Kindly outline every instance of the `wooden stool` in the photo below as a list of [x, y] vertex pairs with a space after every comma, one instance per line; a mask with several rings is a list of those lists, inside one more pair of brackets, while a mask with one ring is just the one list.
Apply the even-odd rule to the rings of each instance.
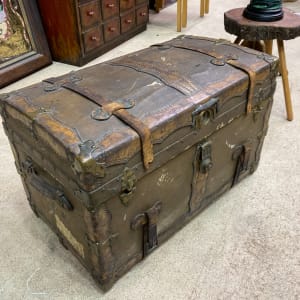
[[265, 53], [272, 54], [273, 39], [277, 39], [277, 43], [280, 63], [280, 68], [284, 91], [287, 116], [287, 120], [292, 121], [293, 119], [293, 113], [288, 76], [284, 46], [283, 40], [293, 39], [300, 36], [300, 17], [288, 9], [284, 9], [284, 16], [282, 20], [271, 22], [262, 22], [250, 20], [243, 17], [244, 8], [237, 8], [224, 13], [224, 23], [226, 31], [237, 36], [235, 43], [239, 43], [243, 40], [250, 41], [264, 41], [265, 45]]
[[[187, 23], [187, 0], [177, 0], [177, 32], [181, 32], [181, 28], [184, 27], [186, 27]], [[203, 17], [205, 13], [209, 13], [209, 0], [200, 0], [200, 17]]]

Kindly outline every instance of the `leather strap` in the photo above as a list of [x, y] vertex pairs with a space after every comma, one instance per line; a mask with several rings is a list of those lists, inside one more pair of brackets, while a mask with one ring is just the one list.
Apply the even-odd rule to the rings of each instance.
[[[141, 141], [141, 145], [143, 156], [143, 160], [145, 168], [148, 169], [150, 163], [154, 160], [153, 150], [153, 146], [151, 140], [151, 131], [144, 123], [124, 109], [120, 108], [120, 104], [117, 102], [111, 102], [100, 95], [96, 94], [85, 88], [79, 86], [71, 82], [62, 81], [64, 82], [60, 86], [82, 96], [87, 99], [91, 101], [115, 116], [136, 131], [140, 137]], [[50, 78], [43, 81], [52, 84], [56, 84], [60, 81], [54, 78]]]
[[[180, 40], [178, 44], [176, 44], [176, 40], [175, 43], [173, 43], [167, 44], [174, 48], [189, 50], [207, 55], [219, 61], [224, 64], [227, 63], [230, 65], [247, 73], [250, 81], [247, 99], [247, 108], [246, 112], [249, 113], [252, 111], [252, 105], [254, 93], [254, 89], [256, 84], [256, 74], [255, 70], [253, 70], [248, 66], [240, 62], [236, 59], [234, 59], [230, 56], [226, 57], [226, 56], [220, 54], [213, 50], [208, 50], [196, 47], [192, 47], [186, 46], [180, 43], [181, 42]], [[157, 46], [165, 46], [162, 44], [160, 45], [154, 45]]]

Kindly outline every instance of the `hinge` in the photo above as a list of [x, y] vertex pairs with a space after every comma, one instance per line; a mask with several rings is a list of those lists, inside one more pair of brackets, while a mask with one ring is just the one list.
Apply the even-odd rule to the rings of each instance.
[[123, 175], [121, 179], [121, 192], [120, 196], [119, 196], [122, 203], [127, 206], [128, 205], [130, 200], [131, 200], [136, 189], [136, 184], [137, 180], [135, 175], [133, 171], [126, 167], [124, 170]]
[[262, 87], [258, 89], [258, 90], [255, 94], [255, 99], [259, 99], [258, 100], [255, 106], [252, 107], [253, 119], [255, 123], [259, 118], [258, 118], [261, 112], [264, 111], [265, 103], [269, 101], [270, 99], [266, 90]]
[[252, 108], [253, 117], [253, 121], [256, 122], [258, 119], [259, 114], [263, 111], [263, 106], [260, 104], [257, 105]]
[[144, 257], [151, 253], [158, 245], [157, 228], [158, 217], [161, 210], [161, 205], [162, 205], [160, 201], [157, 201], [151, 208], [144, 212], [139, 214], [133, 219], [131, 223], [131, 228], [136, 231], [139, 227], [143, 226], [143, 255]]

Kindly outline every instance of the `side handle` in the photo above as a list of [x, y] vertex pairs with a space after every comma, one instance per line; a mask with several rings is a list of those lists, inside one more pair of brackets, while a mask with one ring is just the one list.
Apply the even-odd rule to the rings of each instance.
[[22, 165], [23, 169], [26, 173], [29, 179], [29, 183], [39, 192], [46, 197], [51, 199], [55, 201], [62, 207], [68, 210], [73, 210], [73, 206], [66, 196], [65, 195], [61, 190], [52, 185], [43, 178], [40, 176], [38, 174], [34, 168], [32, 163], [31, 160], [27, 159]]

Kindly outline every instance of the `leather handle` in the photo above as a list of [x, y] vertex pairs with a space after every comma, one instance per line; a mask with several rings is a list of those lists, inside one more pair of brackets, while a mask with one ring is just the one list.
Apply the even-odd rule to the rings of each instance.
[[26, 175], [28, 176], [30, 185], [36, 189], [39, 192], [46, 197], [55, 201], [62, 207], [68, 210], [73, 210], [73, 207], [71, 203], [67, 198], [63, 192], [59, 189], [51, 184], [45, 179], [38, 175], [38, 174], [34, 168], [31, 161], [27, 160], [22, 165], [24, 170], [26, 171]]

